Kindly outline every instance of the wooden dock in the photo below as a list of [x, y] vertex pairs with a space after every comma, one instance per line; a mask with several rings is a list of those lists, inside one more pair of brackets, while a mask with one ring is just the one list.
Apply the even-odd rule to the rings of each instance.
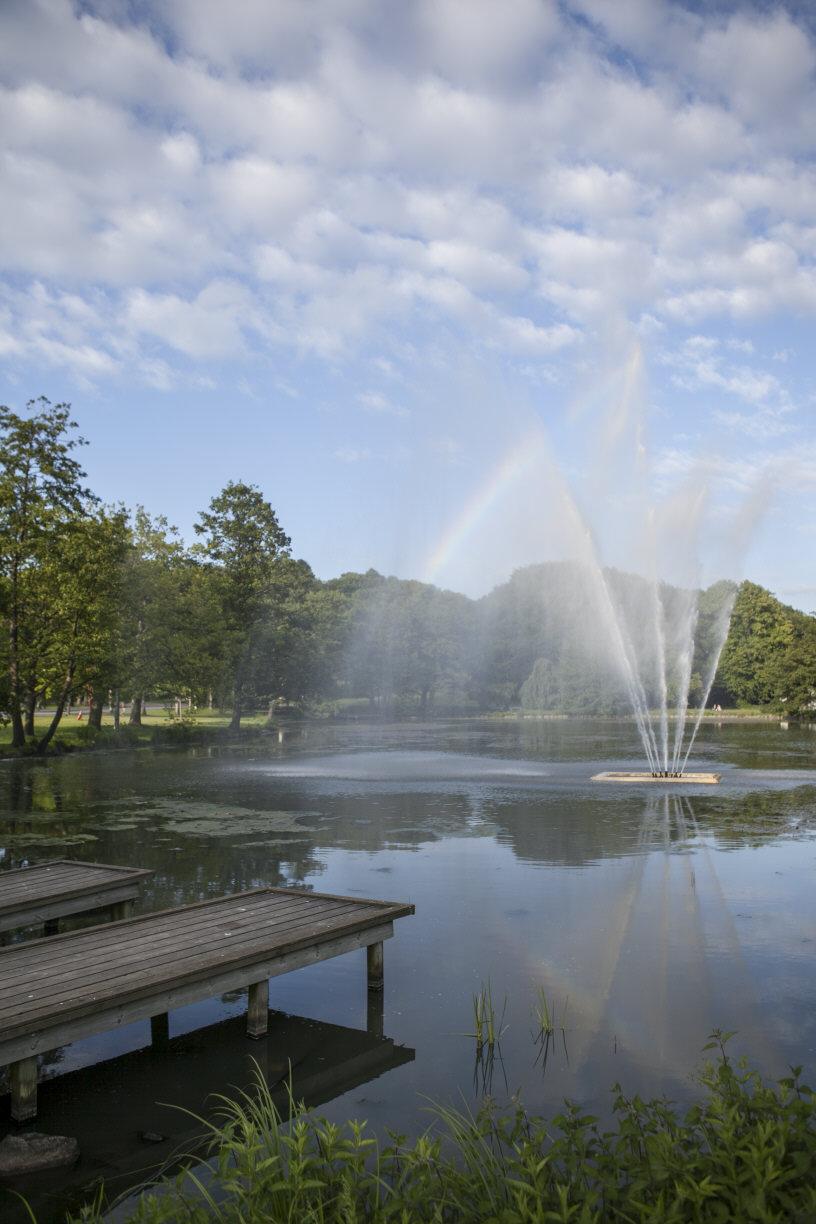
[[35, 866], [0, 872], [0, 934], [24, 926], [44, 925], [46, 934], [56, 934], [60, 918], [100, 910], [108, 910], [114, 921], [128, 916], [144, 879], [154, 873], [148, 870], [66, 860], [56, 860]]
[[167, 1041], [169, 1010], [232, 990], [248, 987], [247, 1035], [257, 1038], [266, 1035], [268, 1016], [268, 978], [366, 946], [369, 991], [380, 991], [383, 983], [383, 941], [393, 935], [393, 920], [414, 913], [412, 905], [272, 888], [260, 888], [234, 895], [0, 949], [0, 1066], [11, 1065], [12, 1118], [20, 1122], [36, 1116], [37, 1055], [72, 1041], [149, 1017], [154, 1044]]

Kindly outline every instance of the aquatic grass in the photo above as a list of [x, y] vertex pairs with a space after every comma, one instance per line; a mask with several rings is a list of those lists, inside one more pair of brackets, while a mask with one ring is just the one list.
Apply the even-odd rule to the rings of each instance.
[[566, 1030], [566, 1023], [569, 1001], [568, 996], [564, 1001], [559, 1022], [557, 1005], [549, 1000], [544, 985], [539, 985], [533, 1008], [533, 1014], [536, 1027], [535, 1035], [537, 1040], [546, 1035], [553, 1035], [559, 1028], [563, 1034]]
[[560, 1032], [565, 1058], [569, 1064], [569, 1058], [566, 1038], [567, 1028], [566, 1024], [569, 1000], [567, 996], [564, 1002], [559, 1019], [557, 1005], [548, 999], [544, 985], [539, 985], [533, 1008], [534, 1031], [532, 1035], [539, 1050], [534, 1063], [541, 1063], [542, 1072], [546, 1071], [549, 1057], [557, 1032]]
[[497, 1022], [490, 981], [482, 985], [479, 991], [473, 994], [472, 999], [474, 1030], [470, 1035], [475, 1038], [477, 1050], [481, 1049], [484, 1045], [493, 1048], [507, 1029], [504, 1023], [507, 1007], [507, 997], [504, 998], [501, 1014]]
[[[614, 1126], [601, 1128], [597, 1119], [570, 1101], [549, 1121], [529, 1114], [516, 1097], [502, 1110], [490, 1099], [474, 1112], [436, 1104], [430, 1129], [410, 1144], [400, 1135], [389, 1135], [387, 1146], [367, 1135], [364, 1122], [337, 1124], [309, 1115], [291, 1100], [289, 1118], [281, 1118], [260, 1072], [255, 1090], [223, 1101], [219, 1121], [211, 1126], [210, 1165], [186, 1172], [128, 1204], [128, 1218], [133, 1224], [302, 1222], [306, 1224], [489, 1224], [704, 1224], [725, 1224], [743, 1220], [763, 1224], [811, 1224], [816, 1217], [816, 1099], [796, 1068], [776, 1085], [768, 1085], [742, 1062], [734, 1064], [726, 1053], [727, 1034], [711, 1036], [718, 1057], [701, 1074], [702, 1099], [683, 1114], [666, 1098], [645, 1101], [613, 1087]], [[101, 1224], [103, 1210], [97, 1203], [75, 1219]]]

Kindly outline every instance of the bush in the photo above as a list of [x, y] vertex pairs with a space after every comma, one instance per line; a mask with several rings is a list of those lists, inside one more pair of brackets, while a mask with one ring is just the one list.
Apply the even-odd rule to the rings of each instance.
[[[140, 1197], [128, 1219], [144, 1224], [184, 1221], [297, 1221], [303, 1224], [486, 1222], [497, 1224], [607, 1224], [673, 1224], [745, 1221], [811, 1224], [816, 1217], [816, 1105], [813, 1092], [800, 1082], [800, 1069], [774, 1087], [764, 1085], [756, 1073], [729, 1061], [724, 1046], [727, 1035], [716, 1033], [719, 1061], [701, 1074], [705, 1097], [681, 1117], [670, 1101], [629, 1099], [615, 1086], [615, 1129], [602, 1132], [596, 1119], [569, 1102], [551, 1123], [528, 1115], [520, 1103], [502, 1112], [487, 1104], [475, 1115], [437, 1107], [435, 1127], [409, 1145], [396, 1135], [382, 1151], [361, 1122], [339, 1126], [295, 1108], [285, 1124], [277, 1113], [265, 1082], [259, 1074], [257, 1092], [224, 1102], [220, 1124], [211, 1127], [213, 1178], [203, 1181], [190, 1171]], [[81, 1219], [101, 1221], [100, 1206], [87, 1209]]]

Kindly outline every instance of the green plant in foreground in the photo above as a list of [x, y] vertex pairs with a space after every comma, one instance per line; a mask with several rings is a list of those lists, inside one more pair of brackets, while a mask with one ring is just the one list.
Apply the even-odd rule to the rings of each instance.
[[[292, 1107], [288, 1121], [281, 1119], [260, 1073], [256, 1092], [223, 1103], [220, 1121], [211, 1127], [211, 1169], [190, 1170], [138, 1198], [129, 1217], [135, 1224], [288, 1221], [306, 1224], [492, 1222], [496, 1224], [722, 1224], [752, 1220], [761, 1224], [811, 1224], [816, 1217], [816, 1100], [797, 1069], [773, 1087], [740, 1063], [735, 1068], [725, 1051], [726, 1034], [713, 1034], [718, 1060], [702, 1072], [703, 1099], [681, 1116], [671, 1101], [627, 1098], [617, 1085], [614, 1090], [615, 1127], [602, 1131], [597, 1120], [569, 1102], [551, 1123], [530, 1115], [516, 1099], [503, 1111], [488, 1101], [475, 1113], [436, 1106], [431, 1130], [410, 1144], [394, 1134], [384, 1148], [357, 1121], [340, 1126]], [[80, 1216], [87, 1222], [103, 1220], [99, 1205]]]

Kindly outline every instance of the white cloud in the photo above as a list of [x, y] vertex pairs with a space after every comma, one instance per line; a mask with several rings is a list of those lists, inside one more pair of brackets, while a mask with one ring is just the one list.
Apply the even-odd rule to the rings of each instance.
[[[813, 38], [792, 13], [693, 11], [665, 0], [507, 0], [497, 21], [492, 0], [421, 0], [381, 12], [371, 0], [245, 1], [233, 13], [217, 0], [181, 0], [138, 10], [97, 0], [78, 10], [69, 0], [11, 0], [0, 9], [3, 230], [0, 258], [17, 286], [43, 282], [53, 295], [107, 293], [103, 314], [76, 315], [71, 338], [49, 333], [52, 306], [41, 305], [51, 360], [100, 378], [129, 365], [156, 385], [172, 386], [172, 352], [203, 363], [241, 355], [268, 358], [283, 347], [331, 362], [391, 351], [397, 330], [456, 328], [478, 346], [547, 363], [609, 320], [627, 316], [649, 332], [728, 316], [740, 323], [772, 314], [816, 312], [816, 176], [810, 155], [815, 114]], [[760, 391], [750, 377], [715, 366], [706, 385], [744, 398]], [[16, 336], [14, 316], [4, 332], [6, 354], [19, 356], [32, 342]], [[30, 321], [37, 301], [30, 296], [20, 324]]]
[[400, 417], [406, 417], [410, 414], [407, 409], [402, 406], [395, 404], [385, 396], [379, 392], [369, 390], [358, 394], [357, 400], [363, 409], [369, 412]]
[[345, 464], [353, 464], [366, 461], [372, 457], [372, 452], [366, 448], [358, 448], [345, 446], [337, 449], [334, 453], [335, 457], [341, 462]]

